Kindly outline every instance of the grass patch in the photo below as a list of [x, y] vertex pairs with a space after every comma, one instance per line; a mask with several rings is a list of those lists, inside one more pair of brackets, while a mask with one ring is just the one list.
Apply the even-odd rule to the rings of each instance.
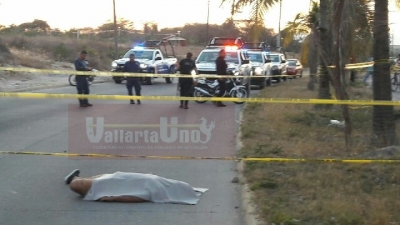
[[[255, 195], [255, 201], [262, 216], [269, 224], [318, 224], [327, 225], [400, 224], [400, 216], [397, 212], [400, 205], [400, 170], [398, 165], [376, 164], [355, 165], [351, 164], [327, 163], [286, 163], [246, 162], [244, 174], [251, 189]], [[346, 150], [344, 137], [343, 128], [335, 126], [329, 126], [331, 120], [343, 121], [340, 106], [334, 106], [329, 109], [316, 109], [314, 105], [300, 104], [265, 104], [253, 103], [247, 105], [243, 117], [243, 124], [241, 128], [243, 147], [238, 154], [242, 157], [279, 157], [302, 158], [361, 158], [361, 155], [374, 149], [369, 142], [372, 131], [372, 107], [352, 107], [350, 113], [353, 125], [353, 145], [351, 150]], [[308, 79], [302, 78], [267, 88], [260, 92], [261, 97], [276, 98], [316, 98], [317, 92], [306, 90]], [[354, 85], [349, 87], [348, 91], [352, 99], [371, 99], [371, 90], [361, 85]]]

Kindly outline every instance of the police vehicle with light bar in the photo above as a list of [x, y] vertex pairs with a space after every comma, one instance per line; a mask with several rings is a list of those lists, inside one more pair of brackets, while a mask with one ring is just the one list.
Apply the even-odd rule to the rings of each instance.
[[[225, 49], [226, 55], [225, 60], [227, 64], [227, 73], [231, 75], [252, 76], [252, 67], [248, 58], [243, 50], [244, 41], [240, 37], [236, 38], [213, 37], [210, 41], [206, 48], [201, 51], [195, 62], [199, 74], [216, 74], [216, 65], [215, 61], [219, 55], [220, 49]], [[236, 78], [237, 83], [240, 83], [249, 87], [249, 78]]]
[[[251, 85], [257, 85], [260, 89], [264, 89], [266, 85], [271, 85], [271, 77], [265, 77], [270, 75], [271, 75], [271, 69], [272, 65], [271, 60], [267, 59], [268, 49], [267, 45], [263, 42], [245, 42], [244, 48], [251, 63], [253, 72], [253, 76], [251, 80]], [[264, 77], [259, 77], [263, 75]]]
[[[129, 59], [130, 54], [135, 54], [135, 60], [139, 62], [140, 64], [141, 73], [155, 74], [155, 77], [145, 77], [141, 78], [141, 81], [149, 85], [153, 84], [155, 78], [165, 78], [166, 83], [172, 83], [174, 78], [168, 77], [163, 77], [162, 74], [176, 74], [177, 57], [164, 57], [160, 47], [162, 45], [164, 45], [166, 53], [166, 41], [154, 41], [150, 40], [152, 41], [147, 41], [133, 48], [126, 52], [124, 56], [120, 59], [116, 60], [112, 62], [112, 72], [122, 72], [124, 65]], [[113, 80], [117, 83], [120, 83], [127, 78], [119, 76], [113, 76]], [[168, 41], [171, 46], [173, 54], [174, 54], [173, 48], [172, 44]]]

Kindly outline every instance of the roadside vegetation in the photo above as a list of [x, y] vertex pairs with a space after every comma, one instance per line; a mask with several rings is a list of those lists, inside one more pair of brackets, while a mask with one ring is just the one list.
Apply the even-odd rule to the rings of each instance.
[[[294, 163], [258, 162], [247, 162], [244, 173], [255, 196], [254, 200], [257, 204], [263, 219], [271, 224], [330, 224], [350, 225], [375, 224], [400, 224], [400, 216], [397, 212], [400, 206], [399, 198], [400, 182], [400, 170], [397, 164], [354, 164], [311, 162]], [[249, 103], [244, 111], [243, 120], [241, 131], [243, 146], [239, 154], [240, 157], [254, 157], [297, 158], [313, 159], [318, 158], [354, 159], [367, 158], [400, 159], [400, 152], [397, 148], [381, 150], [377, 150], [369, 144], [369, 140], [372, 128], [372, 107], [365, 106], [351, 107], [350, 115], [353, 122], [353, 139], [352, 148], [347, 150], [344, 136], [343, 127], [330, 125], [330, 120], [343, 121], [341, 110], [339, 106], [334, 106], [328, 109], [316, 109], [314, 104], [293, 104]], [[315, 98], [318, 92], [307, 90], [308, 79], [303, 78], [267, 88], [260, 92], [259, 97], [274, 98], [289, 98], [304, 99]], [[372, 99], [372, 91], [362, 84], [358, 83], [347, 88], [351, 99], [357, 99], [368, 100]], [[400, 108], [395, 107], [397, 117]]]

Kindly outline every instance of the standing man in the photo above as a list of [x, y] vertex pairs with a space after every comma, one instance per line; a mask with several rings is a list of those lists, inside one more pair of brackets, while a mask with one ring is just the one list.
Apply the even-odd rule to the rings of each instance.
[[[217, 58], [215, 62], [216, 64], [216, 69], [217, 75], [227, 75], [227, 65], [225, 59], [226, 53], [224, 49], [221, 49], [219, 53], [219, 57]], [[219, 93], [217, 97], [223, 97], [226, 90], [226, 86], [225, 82], [226, 82], [225, 78], [218, 78], [219, 88], [220, 88]], [[224, 104], [220, 101], [219, 101], [215, 104], [219, 107], [225, 107], [226, 105]]]
[[[132, 90], [134, 86], [136, 96], [141, 96], [141, 89], [140, 78], [138, 77], [127, 77], [127, 82], [126, 86], [128, 91], [128, 95], [132, 96], [133, 94]], [[130, 60], [125, 63], [123, 70], [123, 72], [137, 73], [140, 72], [140, 63], [136, 61], [135, 60], [135, 56], [134, 54], [130, 54]], [[135, 104], [134, 100], [130, 100], [130, 104]], [[137, 100], [137, 104], [141, 104], [141, 100]]]
[[[89, 86], [87, 78], [89, 76], [85, 75], [76, 75], [75, 77], [77, 85], [77, 90], [78, 94], [89, 94]], [[86, 61], [87, 51], [83, 50], [82, 50], [79, 57], [75, 60], [74, 64], [77, 71], [91, 71], [92, 69], [93, 68], [86, 66], [88, 65]], [[87, 98], [81, 98], [79, 99], [80, 107], [88, 107], [93, 105], [89, 103]]]
[[[182, 59], [178, 65], [177, 71], [178, 69], [182, 75], [191, 75], [191, 74], [194, 69], [197, 75], [198, 73], [195, 63], [192, 59], [192, 53], [188, 52], [185, 59]], [[194, 82], [192, 77], [179, 77], [180, 95], [182, 97], [191, 97], [190, 94], [190, 90]], [[180, 103], [180, 108], [188, 109], [188, 100], [181, 100]]]

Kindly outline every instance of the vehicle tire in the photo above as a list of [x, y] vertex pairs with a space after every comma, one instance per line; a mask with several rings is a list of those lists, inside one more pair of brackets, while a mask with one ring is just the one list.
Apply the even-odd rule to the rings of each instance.
[[265, 88], [266, 86], [266, 80], [268, 79], [265, 79], [261, 84], [260, 86], [259, 84], [259, 89], [261, 90]]
[[94, 76], [90, 76], [88, 79], [88, 84], [89, 86], [93, 84], [94, 80]]
[[[193, 97], [206, 97], [203, 93], [197, 90], [194, 90], [193, 95]], [[204, 103], [207, 101], [203, 100], [204, 101], [195, 100], [195, 102], [200, 103]]]
[[303, 72], [301, 72], [299, 76], [299, 78], [302, 78]]
[[[145, 84], [148, 85], [153, 85], [154, 81], [154, 77], [146, 77], [144, 78], [145, 80]], [[149, 72], [150, 74], [154, 74], [154, 70], [150, 70]]]
[[[167, 77], [165, 78], [166, 82], [167, 83], [173, 83], [174, 79], [173, 77]], [[170, 74], [176, 74], [176, 71], [174, 66], [171, 66], [170, 69]]]
[[271, 79], [266, 79], [266, 86], [271, 86]]
[[114, 82], [117, 84], [121, 84], [122, 83], [122, 79], [114, 79]]
[[280, 83], [282, 78], [281, 77], [277, 77], [279, 78], [276, 78], [276, 83]]
[[[234, 98], [248, 98], [249, 94], [249, 92], [244, 88], [240, 88], [232, 92], [231, 97]], [[238, 104], [242, 104], [245, 102], [243, 101], [236, 101], [233, 103]]]
[[146, 85], [153, 85], [154, 83], [154, 77], [146, 77], [145, 80]]
[[391, 79], [391, 88], [392, 92], [396, 92], [399, 86], [398, 84], [398, 80], [397, 83], [395, 77], [394, 77], [392, 78]]
[[76, 86], [77, 85], [76, 82], [75, 75], [71, 74], [69, 77], [69, 79], [68, 79], [71, 86]]

